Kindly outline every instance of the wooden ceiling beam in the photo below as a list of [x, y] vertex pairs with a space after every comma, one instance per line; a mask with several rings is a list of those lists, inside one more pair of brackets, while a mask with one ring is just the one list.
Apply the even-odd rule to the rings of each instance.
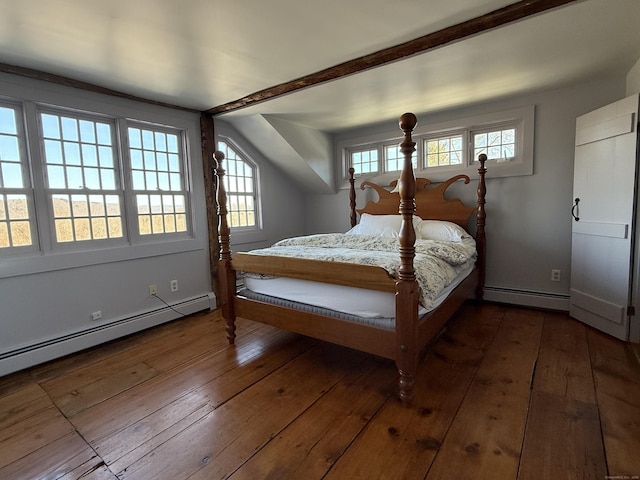
[[217, 115], [241, 109], [300, 90], [351, 75], [431, 50], [526, 18], [561, 6], [583, 0], [523, 0], [513, 4], [472, 19], [423, 36], [328, 68], [287, 82], [264, 89], [231, 102], [217, 106], [206, 112], [213, 115]]

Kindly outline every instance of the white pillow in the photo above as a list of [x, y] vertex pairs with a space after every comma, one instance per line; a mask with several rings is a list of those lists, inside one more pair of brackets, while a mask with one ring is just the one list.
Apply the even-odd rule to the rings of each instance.
[[[397, 238], [399, 235], [402, 219], [402, 215], [374, 215], [363, 213], [360, 217], [360, 222], [346, 233], [348, 234], [355, 234], [379, 236]], [[419, 231], [419, 226], [422, 221], [419, 216], [413, 216], [413, 223], [417, 238], [420, 238]]]
[[452, 222], [436, 220], [422, 220], [419, 226], [420, 234], [417, 236], [422, 239], [435, 240], [454, 242], [461, 242], [463, 238], [470, 236], [468, 232], [460, 226]]

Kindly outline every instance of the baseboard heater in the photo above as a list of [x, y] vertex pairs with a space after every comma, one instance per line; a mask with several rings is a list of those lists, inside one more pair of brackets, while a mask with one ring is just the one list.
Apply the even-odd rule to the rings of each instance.
[[485, 286], [484, 291], [484, 299], [488, 301], [493, 301], [501, 303], [562, 311], [569, 311], [569, 294], [563, 294], [517, 289], [512, 289], [503, 287]]
[[215, 298], [210, 295], [201, 295], [184, 301], [126, 317], [114, 320], [89, 328], [59, 336], [8, 351], [0, 353], [0, 376], [4, 375], [75, 352], [152, 327], [199, 311], [215, 308]]

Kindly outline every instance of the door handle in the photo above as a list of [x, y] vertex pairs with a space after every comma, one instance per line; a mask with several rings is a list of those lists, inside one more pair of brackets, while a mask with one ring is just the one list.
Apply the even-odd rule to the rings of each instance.
[[575, 198], [574, 203], [571, 210], [571, 214], [576, 222], [580, 220], [579, 215], [579, 206], [580, 198]]

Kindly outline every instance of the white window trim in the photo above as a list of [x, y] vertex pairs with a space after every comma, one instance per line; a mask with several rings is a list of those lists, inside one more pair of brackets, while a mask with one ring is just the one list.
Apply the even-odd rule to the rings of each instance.
[[[533, 174], [534, 114], [535, 106], [524, 107], [433, 124], [421, 125], [420, 120], [412, 135], [413, 139], [416, 143], [416, 151], [413, 157], [418, 159], [418, 167], [415, 171], [416, 176], [425, 177], [435, 182], [442, 182], [454, 175], [465, 174], [472, 179], [478, 179], [478, 168], [477, 159], [471, 160], [471, 135], [474, 130], [485, 130], [494, 126], [498, 127], [507, 124], [519, 123], [517, 130], [517, 148], [515, 160], [502, 163], [488, 162], [490, 178], [527, 175]], [[422, 166], [423, 156], [423, 139], [465, 131], [466, 139], [465, 164], [425, 168]], [[379, 145], [381, 156], [383, 145], [402, 141], [400, 131], [388, 131], [366, 136], [342, 139], [336, 143], [336, 157], [340, 163], [339, 170], [342, 174], [340, 189], [348, 188], [349, 151]], [[365, 174], [357, 177], [357, 181], [369, 181], [383, 185], [397, 179], [400, 172], [379, 172], [372, 174]], [[379, 164], [383, 169], [385, 162], [382, 156]]]
[[[229, 144], [243, 159], [251, 164], [254, 168], [255, 177], [254, 179], [256, 214], [256, 227], [230, 227], [230, 237], [232, 245], [240, 245], [267, 241], [267, 236], [263, 222], [261, 168], [256, 158], [260, 158], [258, 152], [240, 136], [235, 133], [222, 122], [216, 125], [216, 146], [218, 141], [223, 141]], [[226, 175], [226, 160], [223, 160], [222, 165]]]
[[[3, 90], [1, 98], [8, 103], [20, 104], [28, 119], [27, 108], [35, 112], [38, 106], [87, 113], [93, 116], [104, 116], [163, 126], [184, 131], [184, 140], [187, 145], [200, 145], [199, 117], [194, 113], [134, 102], [106, 95], [80, 91], [59, 85], [0, 73], [0, 84]], [[36, 251], [15, 251], [15, 255], [4, 255], [0, 262], [0, 278], [4, 278], [86, 266], [132, 260], [149, 257], [201, 250], [206, 247], [205, 237], [206, 231], [197, 231], [195, 217], [203, 218], [204, 214], [193, 201], [194, 192], [190, 187], [188, 197], [190, 234], [186, 237], [173, 238], [169, 241], [165, 238], [151, 238], [143, 243], [108, 246], [104, 248], [93, 247], [70, 251], [56, 251], [52, 249], [49, 224], [41, 225], [38, 217], [34, 241], [38, 245]], [[42, 172], [34, 172], [34, 163], [41, 168], [42, 163], [31, 160], [30, 165], [35, 208], [39, 211], [47, 208]], [[39, 149], [39, 139], [32, 125], [27, 132], [27, 150]], [[199, 162], [199, 157], [191, 158], [190, 168], [185, 171], [185, 179], [191, 187], [194, 166]], [[190, 151], [185, 149], [185, 157], [189, 158]]]

